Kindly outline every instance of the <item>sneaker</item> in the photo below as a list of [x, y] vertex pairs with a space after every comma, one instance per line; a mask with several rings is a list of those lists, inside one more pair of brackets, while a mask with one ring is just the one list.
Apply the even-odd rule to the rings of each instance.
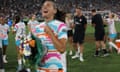
[[105, 53], [105, 55], [104, 53], [102, 57], [106, 57], [109, 56], [109, 53]]
[[81, 55], [79, 59], [82, 63], [84, 60], [82, 56]]
[[94, 57], [99, 57], [101, 55], [94, 54]]
[[27, 72], [31, 72], [30, 68], [27, 68], [26, 70]]
[[4, 63], [8, 63], [8, 61], [6, 59], [6, 55], [3, 55], [3, 61]]
[[0, 72], [5, 72], [5, 70], [4, 69], [0, 69]]
[[100, 56], [99, 53], [101, 51], [96, 51], [94, 55], [96, 57]]
[[18, 65], [17, 72], [21, 71], [22, 69], [22, 65]]
[[79, 56], [79, 54], [77, 52], [73, 57], [72, 55], [72, 59], [78, 58]]
[[6, 59], [3, 59], [4, 64], [5, 63], [9, 63], [8, 62]]
[[69, 55], [72, 55], [72, 51], [71, 52], [70, 50]]

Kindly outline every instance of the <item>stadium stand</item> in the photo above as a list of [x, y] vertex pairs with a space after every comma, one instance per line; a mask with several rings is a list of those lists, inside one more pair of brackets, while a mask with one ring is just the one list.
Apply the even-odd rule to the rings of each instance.
[[[67, 12], [74, 12], [74, 7], [76, 6], [80, 6], [82, 7], [84, 11], [88, 11], [92, 9], [93, 8], [95, 8], [100, 11], [108, 10], [114, 12], [118, 14], [120, 13], [120, 1], [118, 0], [55, 0], [57, 5], [59, 9], [64, 11]], [[22, 15], [22, 17], [28, 16], [32, 13], [35, 13], [40, 15], [40, 10], [42, 3], [44, 0], [0, 0], [0, 13], [4, 13], [6, 16], [7, 17], [12, 17], [16, 14], [18, 14]]]

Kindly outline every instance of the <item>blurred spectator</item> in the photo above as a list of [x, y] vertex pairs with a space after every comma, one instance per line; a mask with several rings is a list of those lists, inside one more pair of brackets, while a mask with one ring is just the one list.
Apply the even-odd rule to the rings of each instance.
[[[80, 6], [82, 7], [84, 11], [88, 11], [92, 9], [93, 8], [97, 8], [95, 9], [103, 11], [106, 10], [111, 10], [113, 12], [120, 12], [120, 1], [118, 0], [55, 0], [56, 4], [59, 9], [64, 11], [67, 12], [72, 12], [73, 14], [74, 10], [75, 5], [76, 6]], [[40, 9], [44, 0], [0, 0], [0, 13], [5, 13], [3, 14], [7, 17], [5, 18], [12, 17], [12, 19], [15, 14], [19, 14], [23, 17], [29, 16], [28, 17], [30, 16], [28, 15], [35, 13], [33, 14], [37, 13], [36, 14], [40, 12]], [[42, 15], [37, 15], [40, 16]]]

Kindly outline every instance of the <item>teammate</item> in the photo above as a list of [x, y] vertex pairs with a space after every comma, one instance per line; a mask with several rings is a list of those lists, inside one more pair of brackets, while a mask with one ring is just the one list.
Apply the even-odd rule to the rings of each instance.
[[[44, 17], [45, 21], [36, 27], [35, 33], [36, 35], [34, 36], [37, 36], [42, 42], [42, 43], [48, 50], [47, 54], [44, 57], [42, 63], [44, 65], [40, 65], [38, 71], [39, 72], [67, 72], [66, 69], [66, 51], [65, 53], [66, 49], [67, 36], [67, 32], [66, 28], [67, 28], [65, 23], [58, 19], [61, 19], [61, 15], [62, 16], [63, 16], [61, 12], [57, 10], [55, 3], [51, 0], [46, 0], [43, 5], [42, 8], [42, 16]], [[64, 17], [62, 18], [63, 20], [64, 18]]]
[[39, 23], [36, 19], [36, 15], [34, 14], [33, 14], [31, 19], [29, 20], [28, 24], [28, 28], [31, 33], [32, 31], [33, 30], [34, 30], [36, 25], [40, 24]]
[[96, 49], [95, 56], [99, 56], [101, 54], [99, 53], [102, 46], [102, 50], [104, 54], [103, 53], [103, 57], [108, 56], [109, 55], [106, 49], [106, 46], [104, 41], [105, 33], [103, 22], [103, 20], [100, 14], [97, 14], [95, 9], [93, 9], [92, 12], [92, 25], [95, 29], [95, 37], [96, 43], [95, 41], [96, 47]]
[[[0, 72], [5, 72], [4, 68], [3, 57], [3, 52], [2, 47], [2, 43], [3, 33], [1, 28], [0, 30]], [[2, 17], [0, 17], [0, 27], [1, 25]]]
[[5, 22], [5, 18], [2, 18], [1, 22], [0, 29], [2, 29], [3, 35], [2, 41], [3, 47], [3, 61], [4, 63], [8, 63], [8, 61], [6, 59], [6, 52], [8, 44], [8, 34], [10, 30], [9, 27]]
[[115, 26], [114, 15], [113, 13], [109, 13], [109, 18], [107, 20], [108, 25], [109, 37], [108, 35], [109, 39], [109, 43], [108, 43], [110, 47], [108, 48], [110, 48], [110, 52], [112, 52], [112, 47], [114, 47], [117, 51], [118, 48], [113, 42], [114, 39], [116, 38], [117, 34]]
[[21, 39], [25, 36], [26, 33], [24, 32], [26, 31], [24, 22], [22, 22], [21, 23], [20, 18], [21, 17], [17, 16], [15, 18], [15, 24], [13, 32], [16, 33], [15, 39], [16, 43], [16, 45], [18, 56], [18, 70], [19, 72], [22, 68], [22, 58], [20, 52], [20, 43]]
[[67, 30], [68, 41], [70, 49], [69, 55], [72, 55], [73, 42], [73, 22], [74, 24], [72, 17], [72, 16], [69, 12], [67, 15], [66, 13], [66, 17], [65, 21], [67, 25], [67, 28], [68, 32]]
[[[86, 27], [87, 25], [87, 21], [85, 17], [86, 16], [83, 16], [81, 7], [77, 7], [76, 10], [76, 14], [74, 18], [75, 29], [74, 27], [75, 31], [73, 37], [74, 48], [76, 49], [76, 53], [75, 56], [72, 57], [72, 59], [78, 58], [79, 56], [79, 59], [82, 63], [84, 61], [83, 56], [83, 52], [84, 46], [83, 46], [85, 34]], [[79, 51], [77, 50], [80, 50], [80, 54], [78, 53]], [[78, 49], [79, 48], [81, 49]]]

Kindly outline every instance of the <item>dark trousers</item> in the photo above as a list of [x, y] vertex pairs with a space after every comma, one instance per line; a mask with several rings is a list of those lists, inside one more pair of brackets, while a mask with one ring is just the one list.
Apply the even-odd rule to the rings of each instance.
[[2, 48], [0, 48], [0, 69], [3, 69], [4, 68], [3, 63], [3, 55]]

